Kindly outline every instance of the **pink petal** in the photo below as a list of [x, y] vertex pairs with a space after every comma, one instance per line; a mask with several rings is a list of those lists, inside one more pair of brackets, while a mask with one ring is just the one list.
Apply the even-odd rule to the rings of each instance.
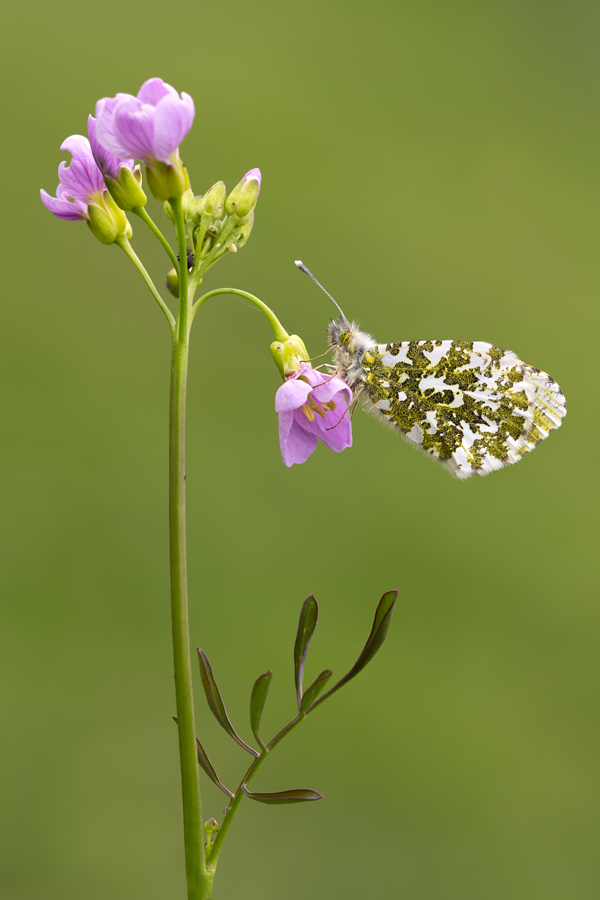
[[298, 379], [293, 378], [286, 381], [277, 391], [275, 401], [275, 409], [277, 413], [298, 409], [305, 404], [311, 391], [311, 386], [305, 382]]
[[54, 197], [50, 196], [43, 188], [40, 192], [42, 202], [54, 215], [65, 220], [74, 221], [87, 218], [87, 206], [79, 202], [70, 202], [67, 198]]
[[130, 156], [115, 133], [114, 122], [114, 112], [116, 107], [124, 97], [136, 100], [130, 95], [122, 93], [110, 98], [104, 98], [97, 102], [95, 109], [95, 113], [97, 122], [95, 136], [98, 143], [106, 150], [119, 158], [126, 158]]
[[90, 197], [104, 190], [105, 186], [100, 172], [92, 158], [91, 161], [73, 158], [68, 166], [64, 161], [60, 163], [58, 171], [60, 182], [65, 191], [75, 199], [88, 203]]
[[154, 107], [141, 104], [135, 97], [130, 100], [121, 100], [114, 110], [113, 125], [115, 135], [117, 140], [126, 151], [124, 155], [145, 160], [153, 156], [154, 120]]
[[261, 172], [259, 168], [254, 168], [250, 170], [243, 176], [242, 181], [247, 182], [245, 181], [255, 180], [258, 182], [259, 190], [261, 185]]
[[294, 413], [296, 422], [298, 427], [313, 434], [322, 440], [328, 447], [336, 452], [340, 452], [352, 445], [351, 423], [350, 416], [344, 397], [340, 394], [337, 401], [336, 409], [327, 411], [324, 419], [316, 413], [314, 421], [310, 422], [299, 410]]
[[178, 96], [176, 90], [157, 76], [148, 80], [143, 84], [138, 92], [137, 97], [142, 102], [153, 106], [157, 106], [160, 100], [165, 97], [171, 95]]
[[336, 452], [340, 452], [352, 446], [351, 414], [341, 397], [335, 410], [328, 412], [325, 419], [320, 421], [321, 427], [319, 433], [320, 439], [331, 449]]
[[101, 145], [97, 139], [97, 123], [95, 118], [90, 115], [88, 118], [88, 135], [91, 151], [97, 166], [103, 175], [111, 179], [116, 179], [122, 166], [124, 165], [133, 170], [135, 162], [134, 159], [122, 159], [116, 156]]
[[316, 435], [299, 427], [294, 412], [288, 411], [279, 415], [279, 426], [280, 446], [284, 464], [289, 467], [295, 464], [303, 464], [315, 450], [318, 442]]
[[87, 155], [91, 155], [91, 148], [88, 139], [82, 135], [75, 134], [70, 136], [63, 141], [60, 148], [61, 152], [69, 152], [74, 157], [78, 157]]
[[154, 118], [154, 130], [153, 151], [156, 158], [164, 162], [169, 162], [169, 157], [179, 146], [187, 134], [194, 120], [195, 110], [192, 98], [184, 93], [180, 99], [177, 94], [163, 97], [156, 106]]
[[[352, 398], [352, 392], [349, 386], [340, 378], [336, 376], [326, 376], [320, 384], [315, 385], [313, 392], [316, 399], [321, 403], [326, 403], [335, 398], [338, 393], [345, 395], [349, 402]], [[312, 383], [314, 382], [309, 373], [308, 376]]]

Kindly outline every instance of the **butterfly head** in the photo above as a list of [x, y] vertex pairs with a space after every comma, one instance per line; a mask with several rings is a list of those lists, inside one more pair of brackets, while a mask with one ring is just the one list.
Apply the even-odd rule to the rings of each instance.
[[369, 335], [359, 330], [355, 323], [350, 323], [343, 315], [330, 322], [328, 329], [328, 340], [330, 345], [334, 350], [334, 363], [337, 369], [337, 373], [354, 391], [365, 381], [366, 375], [361, 364], [365, 354], [375, 343], [374, 339]]
[[329, 322], [328, 331], [328, 340], [331, 347], [348, 348], [351, 342], [353, 334], [353, 327], [343, 315]]

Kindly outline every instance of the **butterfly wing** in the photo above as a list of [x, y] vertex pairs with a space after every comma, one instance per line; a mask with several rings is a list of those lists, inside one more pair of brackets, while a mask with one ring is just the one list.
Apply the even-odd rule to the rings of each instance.
[[559, 426], [566, 413], [565, 400], [558, 385], [547, 374], [524, 363], [511, 351], [505, 351], [488, 343], [444, 340], [383, 344], [371, 346], [362, 359], [363, 383], [372, 409], [413, 443], [448, 467], [460, 479], [475, 474], [484, 474], [516, 462]]

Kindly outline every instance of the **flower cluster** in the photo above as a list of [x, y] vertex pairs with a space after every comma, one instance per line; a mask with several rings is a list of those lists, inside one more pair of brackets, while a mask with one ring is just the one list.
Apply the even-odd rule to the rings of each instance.
[[[118, 244], [136, 264], [147, 280], [148, 276], [128, 242], [133, 233], [125, 212], [132, 212], [144, 220], [164, 244], [175, 266], [167, 275], [166, 285], [171, 294], [179, 298], [180, 258], [187, 258], [190, 299], [208, 268], [229, 251], [235, 252], [246, 243], [254, 225], [254, 213], [261, 187], [261, 171], [252, 167], [229, 194], [221, 180], [202, 195], [194, 196], [186, 170], [179, 156], [179, 147], [191, 127], [195, 114], [194, 102], [188, 94], [179, 92], [159, 78], [151, 78], [143, 84], [136, 96], [124, 93], [98, 100], [93, 115], [88, 116], [88, 137], [73, 134], [64, 141], [60, 150], [70, 152], [72, 161], [59, 163], [59, 184], [54, 197], [41, 189], [41, 201], [56, 217], [69, 221], [85, 220], [96, 237], [105, 244]], [[289, 337], [280, 326], [281, 338], [270, 347], [284, 381], [276, 396], [281, 452], [286, 466], [305, 462], [315, 449], [319, 439], [337, 453], [352, 445], [349, 405], [353, 392], [339, 377], [329, 377], [311, 368], [304, 343], [296, 336]], [[144, 210], [148, 199], [142, 187], [142, 173], [136, 159], [145, 165], [148, 185], [155, 198], [163, 201], [168, 218], [184, 220], [177, 239], [184, 233], [178, 257]], [[153, 284], [150, 289], [169, 320], [176, 322]]]
[[42, 201], [57, 217], [69, 220], [86, 219], [93, 222], [92, 206], [112, 210], [111, 197], [122, 211], [144, 207], [147, 198], [141, 187], [141, 171], [134, 161], [139, 158], [146, 164], [149, 182], [156, 197], [164, 200], [182, 195], [190, 185], [179, 155], [179, 145], [191, 127], [194, 117], [193, 99], [185, 93], [180, 96], [175, 89], [158, 78], [152, 78], [143, 84], [136, 97], [126, 94], [101, 99], [96, 105], [96, 117], [88, 117], [88, 139], [80, 135], [70, 136], [60, 147], [72, 154], [71, 164], [61, 163], [59, 167], [59, 185], [54, 198], [42, 189]]

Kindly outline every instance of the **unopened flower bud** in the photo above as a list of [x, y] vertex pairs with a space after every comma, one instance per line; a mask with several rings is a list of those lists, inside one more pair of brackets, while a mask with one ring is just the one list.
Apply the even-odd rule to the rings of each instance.
[[179, 281], [178, 274], [175, 268], [172, 268], [168, 273], [166, 277], [165, 284], [170, 293], [174, 296], [178, 298], [179, 296]]
[[211, 835], [219, 830], [219, 825], [214, 818], [210, 818], [204, 825], [204, 829], [207, 835]]
[[239, 250], [247, 241], [253, 228], [254, 220], [254, 213], [252, 213], [244, 223], [236, 227], [233, 232], [235, 244]]
[[225, 203], [225, 210], [228, 215], [235, 215], [237, 219], [243, 220], [252, 213], [256, 205], [260, 190], [261, 180], [261, 174], [259, 168], [254, 168], [247, 172], [242, 179], [229, 195]]
[[211, 215], [212, 219], [217, 219], [221, 216], [223, 209], [223, 204], [226, 194], [226, 187], [223, 181], [219, 181], [210, 188], [199, 201], [197, 209], [200, 214], [203, 212]]
[[273, 342], [270, 347], [273, 358], [281, 374], [284, 379], [293, 372], [298, 370], [302, 364], [309, 360], [309, 356], [303, 341], [298, 335], [291, 335], [286, 340]]
[[95, 237], [103, 243], [109, 245], [115, 243], [119, 235], [125, 235], [129, 238], [132, 234], [132, 229], [123, 210], [119, 208], [113, 199], [106, 191], [98, 198], [98, 202], [90, 203], [88, 207], [88, 224]]
[[[181, 203], [184, 217], [190, 217], [195, 199], [191, 187], [185, 191], [181, 197]], [[171, 204], [166, 200], [163, 205], [164, 211], [167, 217], [174, 223], [175, 221], [175, 216]]]

